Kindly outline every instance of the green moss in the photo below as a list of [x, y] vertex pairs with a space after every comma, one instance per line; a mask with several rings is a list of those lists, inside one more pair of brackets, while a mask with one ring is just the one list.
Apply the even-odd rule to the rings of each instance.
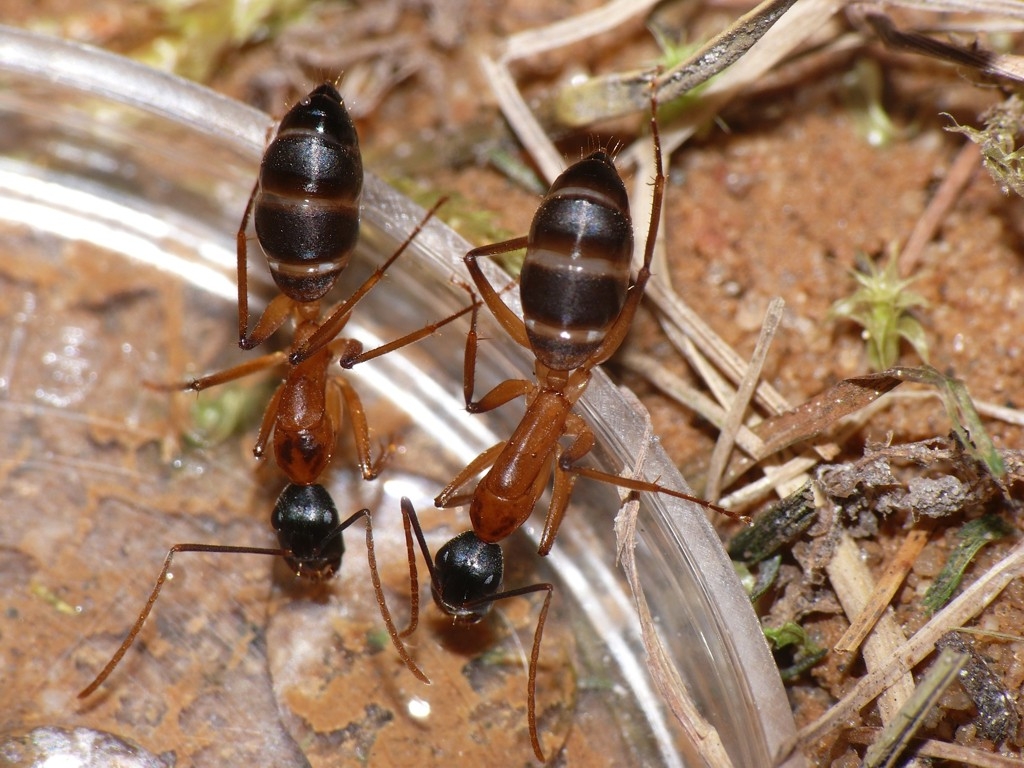
[[866, 342], [869, 363], [874, 370], [882, 370], [892, 367], [898, 359], [900, 340], [907, 340], [924, 362], [928, 360], [928, 348], [923, 329], [920, 323], [909, 311], [916, 307], [927, 306], [927, 301], [919, 294], [908, 289], [916, 278], [901, 279], [898, 274], [897, 252], [893, 248], [883, 268], [863, 256], [859, 256], [859, 269], [851, 274], [859, 287], [852, 295], [835, 303], [830, 310], [831, 317], [848, 319], [864, 327], [862, 335]]

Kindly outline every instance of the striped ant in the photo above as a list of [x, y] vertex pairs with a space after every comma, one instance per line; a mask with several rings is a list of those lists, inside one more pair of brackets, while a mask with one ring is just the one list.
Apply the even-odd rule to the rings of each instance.
[[[431, 574], [433, 598], [438, 607], [460, 625], [481, 621], [496, 601], [535, 592], [546, 592], [537, 622], [528, 670], [528, 719], [532, 748], [538, 760], [545, 761], [536, 720], [536, 676], [543, 632], [554, 585], [543, 583], [502, 591], [503, 557], [499, 543], [523, 525], [554, 476], [553, 490], [538, 554], [549, 554], [568, 505], [577, 475], [589, 477], [636, 491], [658, 492], [698, 503], [733, 518], [739, 515], [693, 496], [656, 484], [575, 465], [595, 447], [595, 435], [573, 408], [586, 389], [594, 367], [608, 360], [624, 341], [649, 279], [665, 186], [655, 99], [651, 97], [651, 125], [656, 173], [644, 259], [635, 281], [630, 284], [633, 233], [627, 193], [610, 155], [599, 149], [573, 164], [555, 180], [536, 211], [529, 235], [469, 250], [464, 260], [482, 301], [513, 340], [533, 353], [537, 382], [512, 379], [501, 382], [477, 401], [474, 396], [478, 312], [474, 308], [465, 350], [463, 386], [466, 406], [471, 413], [485, 413], [523, 396], [527, 410], [510, 437], [479, 454], [436, 496], [435, 505], [444, 509], [468, 502], [472, 529], [455, 536], [431, 558], [412, 504], [406, 499], [401, 503], [406, 526], [413, 528]], [[520, 319], [506, 304], [482, 272], [477, 259], [526, 248], [526, 255], [519, 280], [524, 319]]]
[[[158, 597], [176, 552], [203, 552], [281, 556], [297, 576], [313, 581], [326, 580], [339, 569], [344, 548], [342, 532], [358, 520], [365, 518], [368, 560], [375, 596], [390, 637], [403, 662], [419, 680], [430, 682], [409, 656], [398, 632], [387, 609], [374, 556], [370, 513], [366, 508], [341, 521], [335, 503], [319, 481], [331, 462], [344, 409], [350, 419], [362, 475], [367, 480], [375, 478], [389, 453], [372, 460], [368, 427], [360, 398], [348, 382], [327, 370], [336, 358], [344, 369], [420, 340], [472, 309], [473, 305], [366, 353], [358, 340], [338, 337], [357, 303], [380, 281], [385, 272], [406, 249], [441, 203], [434, 207], [401, 244], [346, 300], [322, 314], [321, 302], [348, 263], [357, 240], [363, 173], [356, 129], [336, 88], [324, 83], [284, 115], [274, 139], [268, 145], [237, 234], [239, 345], [249, 350], [263, 343], [291, 316], [296, 326], [290, 347], [185, 383], [151, 385], [157, 389], [198, 391], [276, 367], [287, 367], [285, 376], [266, 408], [253, 453], [261, 458], [272, 435], [275, 460], [290, 481], [278, 498], [271, 520], [280, 544], [278, 548], [183, 543], [172, 546], [148, 600], [125, 640], [99, 675], [78, 696], [87, 697], [103, 683], [133, 643]], [[247, 285], [247, 233], [250, 217], [280, 293], [269, 304], [250, 334]], [[408, 549], [414, 603], [418, 597], [412, 548]]]

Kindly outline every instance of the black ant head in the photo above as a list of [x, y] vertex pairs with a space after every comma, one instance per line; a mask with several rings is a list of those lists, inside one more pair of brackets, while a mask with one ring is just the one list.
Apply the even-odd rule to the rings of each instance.
[[480, 621], [486, 616], [492, 604], [489, 599], [500, 590], [503, 577], [503, 557], [500, 545], [481, 541], [473, 531], [466, 531], [451, 540], [439, 549], [434, 559], [434, 575], [432, 581], [432, 594], [438, 606], [460, 624], [472, 624]]
[[322, 485], [303, 486], [290, 484], [280, 494], [272, 514], [271, 524], [278, 534], [280, 546], [292, 554], [284, 559], [298, 576], [314, 581], [320, 581], [331, 577], [339, 569], [344, 551], [344, 542], [341, 534], [339, 514], [331, 496]]

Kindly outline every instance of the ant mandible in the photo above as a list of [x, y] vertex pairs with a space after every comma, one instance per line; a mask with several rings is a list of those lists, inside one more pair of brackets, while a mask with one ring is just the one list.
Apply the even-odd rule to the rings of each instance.
[[[452, 480], [435, 499], [437, 507], [457, 506], [468, 499], [473, 532], [484, 542], [498, 543], [519, 528], [528, 518], [553, 475], [554, 485], [538, 553], [545, 555], [551, 550], [578, 475], [586, 476], [638, 491], [658, 492], [698, 503], [730, 517], [741, 516], [693, 496], [652, 483], [574, 465], [595, 447], [594, 433], [572, 409], [588, 386], [593, 368], [609, 359], [624, 341], [649, 279], [665, 186], [653, 94], [651, 128], [656, 164], [651, 214], [643, 263], [632, 286], [628, 281], [634, 241], [626, 189], [608, 153], [599, 149], [566, 169], [553, 183], [534, 216], [529, 235], [471, 250], [464, 260], [483, 301], [511, 338], [534, 354], [536, 382], [511, 379], [500, 383], [478, 400], [473, 400], [477, 340], [475, 307], [465, 350], [464, 391], [467, 411], [485, 413], [521, 396], [526, 399], [526, 413], [508, 440], [485, 450]], [[526, 255], [520, 276], [520, 293], [525, 321], [520, 319], [503, 301], [481, 270], [477, 260], [526, 247]], [[484, 470], [489, 470], [470, 493], [464, 489]], [[559, 442], [563, 436], [571, 441], [564, 449]]]

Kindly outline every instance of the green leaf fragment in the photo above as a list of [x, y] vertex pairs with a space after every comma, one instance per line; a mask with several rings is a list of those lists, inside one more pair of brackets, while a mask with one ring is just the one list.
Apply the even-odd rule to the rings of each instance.
[[1003, 478], [1006, 473], [1005, 463], [983, 425], [965, 384], [960, 380], [943, 374], [933, 367], [927, 365], [918, 367], [894, 367], [888, 372], [905, 381], [911, 381], [935, 387], [938, 392], [957, 437], [970, 455], [985, 465], [994, 478]]
[[1011, 534], [1013, 529], [1001, 518], [995, 515], [986, 515], [965, 524], [956, 535], [960, 541], [950, 553], [946, 563], [924, 596], [923, 603], [925, 610], [931, 615], [946, 604], [961, 582], [964, 572], [974, 557], [985, 544], [1001, 539]]
[[793, 542], [813, 523], [817, 516], [810, 484], [808, 483], [758, 516], [751, 526], [738, 532], [729, 543], [728, 552], [732, 559], [753, 564], [765, 559]]
[[792, 680], [813, 666], [827, 654], [828, 650], [817, 645], [803, 628], [794, 622], [788, 621], [778, 628], [763, 627], [764, 635], [772, 645], [775, 651], [790, 646], [796, 646], [795, 660], [793, 664], [780, 670], [780, 674], [784, 680]]

